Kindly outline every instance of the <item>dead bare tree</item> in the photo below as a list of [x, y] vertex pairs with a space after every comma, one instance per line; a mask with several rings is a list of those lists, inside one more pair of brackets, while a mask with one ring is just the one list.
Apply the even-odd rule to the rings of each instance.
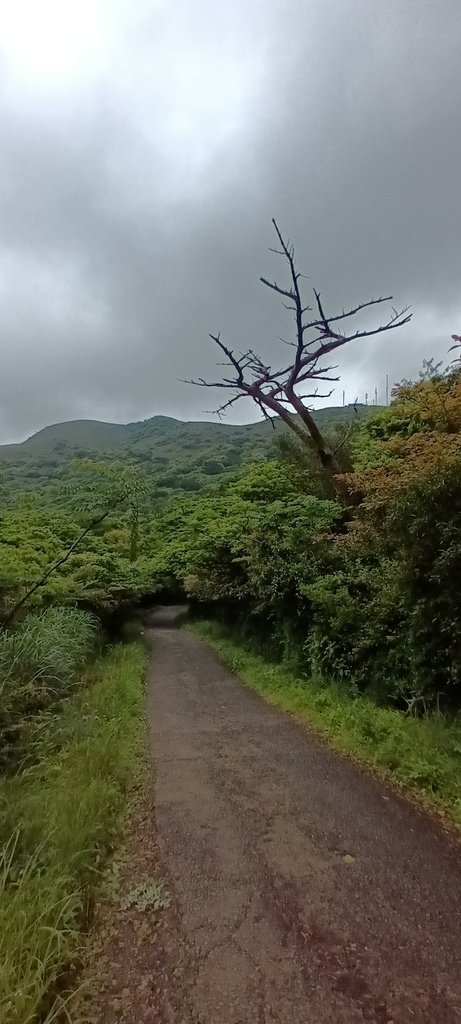
[[323, 436], [307, 403], [309, 399], [330, 397], [333, 389], [320, 395], [317, 387], [310, 391], [311, 382], [338, 382], [339, 376], [331, 376], [338, 366], [329, 364], [330, 354], [352, 341], [384, 333], [404, 325], [412, 318], [407, 306], [399, 312], [394, 307], [388, 321], [376, 328], [357, 330], [351, 333], [339, 329], [339, 324], [376, 305], [392, 301], [392, 295], [367, 301], [333, 316], [326, 314], [320, 292], [313, 288], [316, 312], [311, 320], [306, 315], [313, 312], [313, 306], [303, 304], [299, 280], [304, 276], [296, 268], [294, 247], [289, 240], [285, 241], [275, 219], [273, 223], [281, 249], [270, 249], [288, 263], [290, 282], [287, 288], [261, 277], [259, 281], [283, 297], [283, 307], [293, 313], [296, 327], [294, 340], [282, 341], [294, 350], [292, 358], [275, 370], [250, 348], [238, 354], [222, 342], [220, 335], [209, 334], [211, 338], [225, 356], [223, 365], [230, 368], [232, 374], [214, 382], [199, 378], [187, 382], [203, 387], [224, 389], [232, 394], [215, 412], [220, 416], [230, 407], [243, 397], [251, 397], [266, 418], [274, 424], [274, 417], [279, 417], [301, 440], [315, 450], [325, 474], [329, 492], [333, 495], [341, 496], [340, 476], [342, 468], [335, 452]]

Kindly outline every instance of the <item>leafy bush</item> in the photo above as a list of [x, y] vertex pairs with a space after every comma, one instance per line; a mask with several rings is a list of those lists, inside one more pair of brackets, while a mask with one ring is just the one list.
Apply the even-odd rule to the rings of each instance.
[[152, 522], [147, 547], [156, 550], [156, 577], [168, 582], [174, 577], [194, 599], [255, 641], [294, 668], [365, 691], [381, 704], [418, 709], [458, 706], [461, 700], [461, 529], [461, 374], [457, 371], [446, 375], [424, 376], [416, 385], [405, 383], [392, 406], [353, 428], [347, 438], [348, 456], [356, 460], [357, 470], [347, 473], [344, 481], [352, 502], [346, 511], [322, 497], [317, 473], [300, 445], [284, 440], [279, 446], [279, 458], [247, 466], [217, 492], [168, 504]]
[[389, 532], [401, 556], [400, 585], [405, 604], [409, 610], [407, 632], [414, 672], [420, 694], [433, 699], [438, 695], [452, 703], [460, 704], [461, 698], [461, 592], [459, 584], [461, 576], [461, 458], [441, 472], [433, 472], [406, 490], [396, 503], [389, 518]]

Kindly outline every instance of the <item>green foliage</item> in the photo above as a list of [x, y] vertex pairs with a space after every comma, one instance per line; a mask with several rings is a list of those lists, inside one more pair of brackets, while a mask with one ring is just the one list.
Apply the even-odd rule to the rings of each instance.
[[345, 477], [352, 504], [346, 512], [322, 497], [317, 468], [295, 442], [281, 439], [278, 458], [245, 466], [226, 485], [192, 498], [171, 501], [160, 510], [148, 529], [147, 547], [155, 552], [156, 575], [171, 591], [177, 585], [226, 621], [232, 622], [297, 668], [365, 691], [379, 703], [419, 709], [458, 707], [461, 697], [461, 612], [458, 583], [461, 564], [459, 527], [461, 482], [461, 379], [458, 371], [443, 376], [423, 374], [417, 384], [403, 387], [391, 407], [352, 427], [342, 438], [345, 459], [356, 459], [356, 469]]
[[[136, 467], [126, 466], [120, 472], [116, 464], [102, 466], [86, 463], [71, 488], [66, 489], [67, 507], [59, 511], [50, 510], [38, 500], [33, 503], [20, 501], [0, 511], [0, 610], [4, 616], [53, 565], [61, 560], [80, 537], [77, 547], [32, 596], [32, 606], [81, 602], [99, 612], [107, 611], [156, 590], [153, 561], [143, 552], [143, 544], [145, 483]], [[105, 519], [82, 537], [82, 533], [99, 514]]]
[[461, 459], [444, 472], [435, 472], [404, 491], [394, 503], [389, 519], [389, 539], [400, 554], [399, 584], [408, 614], [407, 633], [413, 671], [421, 695], [429, 696], [434, 693], [442, 697], [447, 694], [452, 702], [461, 698], [461, 591], [459, 585], [461, 574]]
[[[143, 422], [124, 425], [99, 423], [95, 421], [76, 421], [47, 427], [21, 444], [0, 446], [0, 463], [3, 473], [6, 498], [15, 502], [18, 492], [39, 490], [48, 505], [66, 507], [67, 499], [62, 494], [62, 485], [69, 481], [75, 460], [88, 459], [101, 463], [134, 461], [144, 468], [148, 480], [150, 508], [161, 497], [167, 498], [176, 493], [192, 493], [219, 482], [225, 483], [234, 472], [250, 461], [269, 457], [275, 437], [284, 436], [286, 428], [278, 422], [275, 430], [265, 421], [241, 426], [209, 422], [183, 422], [167, 417], [158, 416]], [[317, 418], [323, 431], [349, 421], [354, 416], [353, 409], [334, 408], [318, 409]], [[368, 415], [368, 409], [359, 409], [360, 417]]]
[[10, 767], [37, 757], [40, 751], [40, 740], [51, 713], [55, 713], [73, 690], [85, 665], [94, 653], [97, 637], [97, 622], [89, 614], [79, 610], [54, 608], [39, 614], [30, 615], [16, 630], [0, 633], [0, 768]]
[[[62, 428], [52, 428], [24, 446], [48, 461], [50, 475], [67, 468], [66, 482], [59, 487], [55, 478], [23, 496], [7, 493], [0, 519], [0, 602], [6, 612], [50, 563], [73, 543], [93, 510], [112, 509], [32, 598], [38, 606], [78, 604], [104, 614], [162, 591], [213, 608], [219, 617], [238, 624], [296, 667], [365, 691], [381, 704], [456, 707], [461, 699], [458, 517], [461, 474], [461, 376], [458, 370], [441, 374], [429, 360], [417, 384], [404, 383], [388, 410], [320, 410], [323, 431], [328, 421], [332, 446], [350, 469], [344, 478], [351, 502], [346, 512], [325, 498], [319, 468], [308, 452], [276, 427], [275, 436], [267, 422], [234, 428], [217, 424], [183, 423], [162, 418], [105, 431], [107, 425], [74, 425], [80, 448], [93, 429], [101, 457], [72, 460], [76, 446]], [[142, 455], [142, 467], [117, 457], [129, 443], [131, 459]]]
[[317, 676], [353, 685], [362, 691], [366, 690], [380, 702], [400, 704], [405, 696], [412, 693], [415, 682], [408, 645], [403, 635], [407, 616], [407, 609], [402, 591], [399, 586], [398, 567], [394, 560], [356, 557], [340, 546], [333, 554], [333, 559], [325, 559], [324, 565], [319, 565], [317, 577], [306, 584], [303, 591], [311, 606], [311, 626], [304, 643], [305, 665]]
[[[116, 828], [117, 818], [124, 806], [144, 738], [143, 711], [143, 679], [146, 657], [142, 645], [116, 648], [93, 667], [83, 692], [77, 694], [60, 719], [49, 723], [49, 754], [27, 773], [1, 782], [2, 809], [0, 839], [2, 846], [0, 874], [0, 1020], [13, 1024], [31, 1024], [43, 1015], [49, 1022], [55, 1019], [67, 997], [58, 984], [63, 971], [70, 971], [81, 946], [81, 930], [88, 918], [92, 891], [101, 871]], [[62, 733], [68, 738], [62, 746]]]
[[329, 530], [342, 514], [336, 505], [307, 494], [300, 494], [276, 461], [252, 465], [227, 490], [225, 495], [186, 502], [175, 502], [162, 511], [153, 525], [156, 533], [151, 540], [159, 552], [158, 572], [165, 579], [171, 577], [182, 580], [185, 590], [198, 600], [219, 602], [244, 617], [250, 614], [254, 619], [261, 615], [271, 624], [277, 642], [284, 643], [283, 636], [290, 626], [297, 628], [296, 618], [302, 616], [300, 601], [302, 580], [312, 572], [318, 534]]

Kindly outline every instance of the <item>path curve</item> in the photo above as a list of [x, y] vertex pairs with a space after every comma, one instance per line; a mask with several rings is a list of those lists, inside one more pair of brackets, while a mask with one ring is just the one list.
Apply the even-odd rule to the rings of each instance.
[[245, 688], [203, 643], [186, 631], [149, 629], [152, 655], [149, 686], [149, 716], [156, 777], [156, 825], [161, 853], [179, 909], [183, 945], [188, 951], [183, 973], [188, 989], [182, 1012], [175, 1020], [206, 1024], [452, 1024], [461, 1021], [460, 915], [461, 909], [461, 876], [459, 848], [437, 823], [347, 759], [332, 752], [310, 732]]

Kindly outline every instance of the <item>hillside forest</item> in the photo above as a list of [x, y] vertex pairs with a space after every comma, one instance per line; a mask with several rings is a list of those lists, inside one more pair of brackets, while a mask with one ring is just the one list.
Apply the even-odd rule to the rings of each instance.
[[[155, 419], [137, 427], [141, 450], [130, 441], [112, 450], [74, 448], [70, 426], [67, 443], [55, 439], [65, 428], [45, 430], [39, 454], [27, 441], [13, 460], [10, 450], [3, 456], [0, 531], [0, 595], [2, 620], [49, 568], [61, 559], [94, 520], [95, 524], [61, 565], [33, 593], [15, 623], [16, 635], [23, 627], [25, 609], [41, 616], [53, 607], [87, 610], [107, 623], [133, 603], [167, 598], [185, 599], [272, 648], [273, 657], [291, 661], [305, 673], [337, 681], [399, 708], [457, 708], [461, 698], [461, 634], [458, 579], [460, 570], [461, 376], [457, 367], [444, 373], [430, 365], [417, 382], [400, 385], [389, 408], [364, 410], [341, 423], [340, 410], [323, 411], [329, 437], [343, 439], [342, 454], [351, 465], [344, 479], [350, 504], [344, 506], [324, 495], [324, 482], [314, 459], [294, 436], [267, 423], [238, 428], [162, 421], [160, 439]], [[6, 740], [35, 702], [14, 685], [2, 710], [3, 759]]]

